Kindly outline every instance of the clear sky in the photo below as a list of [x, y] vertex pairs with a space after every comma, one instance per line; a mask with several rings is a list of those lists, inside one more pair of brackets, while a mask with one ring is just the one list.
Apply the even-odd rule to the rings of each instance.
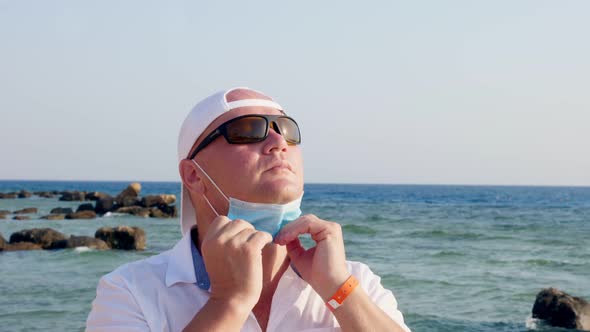
[[368, 183], [590, 185], [590, 1], [349, 1], [267, 1], [263, 2], [195, 1], [56, 1], [0, 0], [0, 179], [179, 181], [176, 159], [176, 140], [181, 121], [196, 102], [215, 91], [238, 85], [258, 89], [277, 99], [301, 124], [307, 182]]

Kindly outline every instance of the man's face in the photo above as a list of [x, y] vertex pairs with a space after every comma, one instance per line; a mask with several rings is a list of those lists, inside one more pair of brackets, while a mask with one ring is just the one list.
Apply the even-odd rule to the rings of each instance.
[[[282, 136], [271, 127], [267, 138], [261, 142], [246, 144], [229, 144], [224, 137], [219, 137], [196, 155], [195, 160], [209, 175], [227, 196], [250, 202], [271, 203], [281, 204], [289, 202], [300, 197], [303, 191], [303, 164], [301, 151], [298, 145], [289, 145]], [[239, 116], [250, 114], [283, 114], [278, 110], [266, 107], [241, 107], [225, 113], [218, 118], [207, 128], [193, 147], [197, 146], [203, 139], [222, 123]], [[207, 196], [215, 206], [228, 206], [222, 197], [209, 181], [197, 171], [199, 175], [205, 183]]]

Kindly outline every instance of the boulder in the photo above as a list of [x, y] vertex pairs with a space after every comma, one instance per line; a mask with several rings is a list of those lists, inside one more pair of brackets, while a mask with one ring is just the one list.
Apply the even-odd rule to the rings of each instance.
[[175, 203], [176, 199], [176, 195], [147, 195], [149, 196], [144, 196], [141, 200], [141, 205], [145, 207], [153, 207], [159, 205], [169, 205]]
[[85, 192], [73, 191], [65, 191], [61, 193], [62, 196], [58, 199], [61, 201], [84, 201], [85, 199]]
[[67, 239], [65, 235], [57, 231], [50, 228], [34, 228], [32, 229], [28, 229], [22, 230], [18, 232], [13, 233], [10, 237], [10, 244], [15, 244], [21, 242], [28, 242], [40, 245], [43, 248], [49, 248], [53, 242], [62, 240]]
[[7, 244], [4, 249], [4, 251], [11, 251], [30, 250], [39, 250], [43, 249], [42, 245], [30, 242], [19, 242], [17, 243], [11, 244]]
[[73, 213], [73, 212], [72, 208], [64, 208], [58, 207], [53, 209], [49, 212], [52, 214], [68, 214]]
[[138, 206], [141, 204], [141, 200], [139, 198], [131, 197], [125, 197], [118, 200], [117, 199], [117, 203], [121, 206], [125, 207], [134, 206]]
[[549, 325], [557, 327], [590, 331], [590, 304], [582, 298], [572, 296], [564, 292], [554, 288], [548, 288], [538, 292], [532, 311], [532, 317], [538, 319], [545, 321]]
[[161, 204], [163, 205], [159, 205], [156, 207], [166, 215], [166, 218], [173, 218], [177, 217], [176, 205], [167, 205]]
[[85, 236], [76, 236], [72, 235], [67, 239], [54, 242], [49, 249], [62, 249], [67, 248], [86, 247], [94, 249], [103, 250], [111, 249], [104, 241], [96, 238]]
[[150, 208], [150, 215], [151, 217], [162, 218], [167, 218], [176, 217], [177, 213], [176, 206], [160, 205], [159, 206]]
[[15, 193], [0, 193], [0, 199], [13, 199], [17, 198], [17, 194]]
[[87, 200], [96, 201], [105, 197], [111, 197], [108, 194], [100, 192], [88, 192], [90, 193], [86, 193], [86, 198]]
[[146, 239], [144, 230], [138, 227], [119, 226], [117, 227], [103, 227], [98, 229], [95, 234], [95, 238], [105, 241], [112, 249], [135, 250], [141, 250], [145, 249]]
[[30, 208], [26, 208], [12, 212], [15, 214], [25, 214], [36, 213], [38, 212], [37, 208], [32, 207]]
[[67, 214], [65, 217], [65, 219], [92, 219], [97, 217], [96, 213], [94, 211], [90, 211], [86, 210], [87, 211], [81, 211], [73, 213]]
[[39, 195], [37, 196], [44, 198], [53, 198], [55, 195], [53, 193], [49, 192], [41, 192], [37, 194]]
[[6, 240], [4, 238], [0, 232], [0, 251], [3, 251], [5, 247], [7, 244]]
[[20, 215], [16, 215], [18, 216], [14, 216], [13, 219], [14, 220], [28, 220], [32, 219], [28, 216]]
[[96, 201], [95, 212], [98, 214], [104, 214], [108, 212], [111, 212], [117, 209], [118, 205], [116, 203], [114, 198], [108, 195], [103, 197]]
[[0, 219], [6, 219], [6, 214], [0, 214]]
[[32, 196], [32, 193], [29, 192], [25, 190], [20, 190], [18, 194], [18, 198], [28, 198]]
[[85, 203], [80, 205], [79, 205], [76, 211], [76, 212], [85, 211], [93, 211], [94, 213], [94, 205], [91, 203]]
[[61, 220], [65, 219], [66, 214], [50, 214], [48, 215], [43, 216], [39, 219], [52, 220]]
[[124, 213], [142, 217], [146, 218], [150, 216], [150, 209], [141, 207], [139, 206], [130, 206], [128, 207], [121, 207], [114, 211], [117, 213]]
[[0, 214], [11, 214], [11, 211], [7, 210], [0, 210]]
[[168, 217], [164, 212], [159, 209], [155, 207], [149, 209], [150, 211], [150, 217], [155, 218], [168, 218]]
[[127, 188], [122, 191], [116, 196], [115, 200], [119, 205], [124, 206], [128, 206], [137, 205], [139, 201], [138, 197], [141, 190], [141, 184], [137, 183], [131, 183]]

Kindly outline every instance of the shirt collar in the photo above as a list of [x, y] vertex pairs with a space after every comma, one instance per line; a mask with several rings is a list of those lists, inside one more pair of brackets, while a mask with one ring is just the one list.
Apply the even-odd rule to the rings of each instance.
[[182, 238], [170, 251], [169, 262], [166, 274], [166, 286], [169, 287], [177, 283], [195, 283], [200, 288], [204, 290], [209, 290], [210, 286], [209, 280], [202, 257], [193, 242], [191, 236], [192, 232], [188, 231]]
[[[183, 237], [174, 247], [170, 253], [168, 268], [166, 274], [166, 286], [169, 287], [177, 283], [195, 283], [201, 290], [209, 291], [210, 287], [210, 280], [202, 257], [194, 244], [191, 235], [192, 231], [188, 231]], [[303, 279], [292, 263], [285, 273], [291, 277], [295, 276], [298, 279]]]
[[201, 255], [195, 246], [194, 241], [190, 241], [191, 243], [191, 252], [193, 261], [194, 271], [196, 278], [196, 282], [197, 286], [203, 290], [208, 291], [210, 288], [210, 281], [204, 263], [203, 259]]

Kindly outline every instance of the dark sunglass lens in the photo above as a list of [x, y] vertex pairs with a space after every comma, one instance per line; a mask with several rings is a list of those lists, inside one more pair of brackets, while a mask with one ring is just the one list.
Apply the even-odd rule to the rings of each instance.
[[279, 127], [280, 132], [287, 142], [295, 144], [299, 144], [301, 141], [299, 128], [295, 121], [289, 118], [281, 118], [277, 119], [277, 123]]
[[266, 119], [259, 117], [244, 117], [227, 124], [226, 130], [228, 141], [231, 143], [239, 144], [257, 142], [263, 140], [266, 134], [267, 126]]

